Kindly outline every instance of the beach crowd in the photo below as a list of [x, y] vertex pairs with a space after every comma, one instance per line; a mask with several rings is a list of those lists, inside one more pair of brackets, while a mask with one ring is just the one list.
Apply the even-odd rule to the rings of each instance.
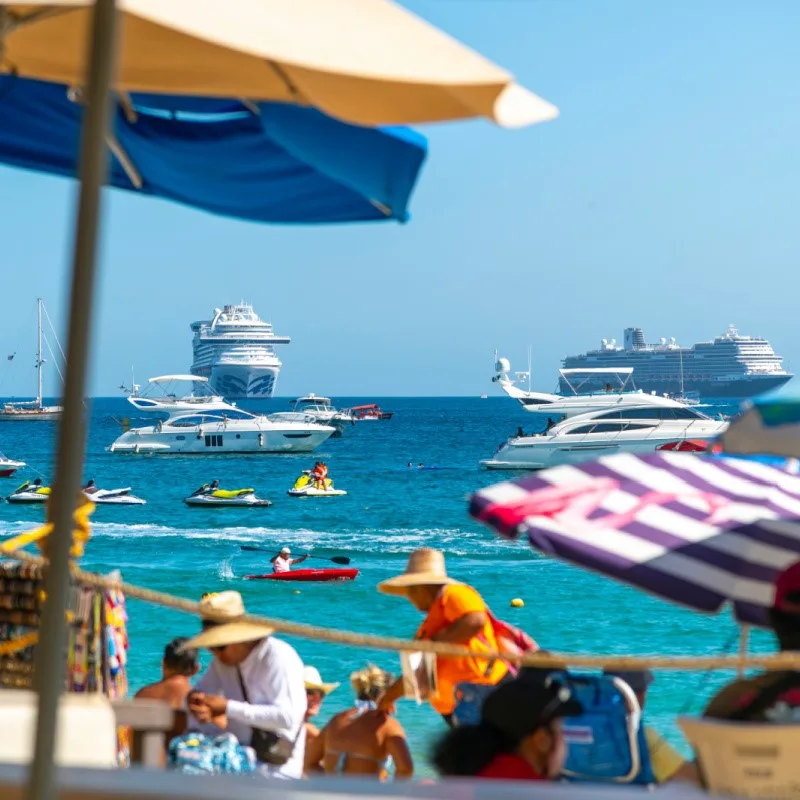
[[[174, 639], [165, 649], [161, 680], [140, 690], [136, 697], [163, 700], [175, 709], [174, 726], [165, 736], [165, 763], [186, 772], [241, 771], [295, 779], [318, 774], [358, 776], [381, 780], [411, 779], [417, 771], [396, 706], [408, 692], [408, 675], [397, 677], [370, 664], [349, 676], [354, 704], [318, 726], [324, 699], [341, 684], [324, 680], [314, 665], [304, 665], [294, 648], [263, 626], [246, 621], [244, 604], [238, 592], [226, 591], [202, 597], [202, 630], [195, 637]], [[522, 651], [535, 652], [537, 644], [523, 633], [496, 618], [476, 590], [448, 575], [442, 552], [422, 547], [411, 554], [404, 572], [378, 585], [378, 591], [406, 599], [424, 616], [414, 639], [467, 646], [472, 656], [435, 656], [434, 685], [415, 685], [414, 689], [442, 718], [442, 733], [430, 747], [429, 759], [438, 776], [547, 781], [562, 778], [572, 747], [587, 747], [585, 742], [575, 745], [569, 726], [594, 726], [594, 735], [602, 746], [604, 707], [588, 708], [586, 698], [608, 691], [622, 699], [626, 714], [640, 717], [638, 771], [629, 781], [649, 785], [675, 780], [700, 781], [697, 763], [686, 760], [647, 723], [647, 692], [654, 679], [650, 671], [608, 673], [582, 678], [563, 668], [523, 667], [496, 654], [508, 652], [509, 642], [515, 641]], [[741, 678], [723, 688], [711, 700], [703, 716], [726, 720], [761, 722], [791, 722], [800, 706], [800, 673], [786, 671]], [[781, 651], [800, 650], [800, 562], [781, 572], [777, 580], [771, 623]], [[201, 676], [199, 650], [206, 648], [214, 658]], [[579, 688], [588, 683], [595, 687], [589, 696]]]

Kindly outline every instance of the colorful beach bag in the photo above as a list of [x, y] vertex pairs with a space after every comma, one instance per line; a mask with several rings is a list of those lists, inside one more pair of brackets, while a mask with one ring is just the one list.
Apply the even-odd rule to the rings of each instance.
[[171, 740], [168, 751], [168, 764], [170, 768], [185, 774], [245, 774], [254, 772], [257, 764], [255, 754], [251, 747], [242, 746], [233, 734], [227, 733], [211, 738], [199, 733], [188, 733]]

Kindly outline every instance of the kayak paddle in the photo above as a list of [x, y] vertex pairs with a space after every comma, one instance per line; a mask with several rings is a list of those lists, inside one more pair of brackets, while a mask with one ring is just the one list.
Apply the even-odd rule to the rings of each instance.
[[[329, 561], [341, 565], [349, 565], [352, 560], [348, 557], [339, 556], [331, 557], [326, 557], [311, 555], [309, 553], [307, 557]], [[274, 553], [274, 549], [247, 545], [240, 545], [241, 549], [245, 551], [257, 551]]]

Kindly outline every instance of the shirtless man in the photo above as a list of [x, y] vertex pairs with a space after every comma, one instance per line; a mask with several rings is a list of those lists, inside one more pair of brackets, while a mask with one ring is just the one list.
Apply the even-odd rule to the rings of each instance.
[[[136, 692], [135, 699], [161, 700], [169, 704], [175, 711], [173, 728], [165, 734], [165, 745], [164, 760], [166, 764], [166, 749], [172, 738], [183, 733], [186, 727], [186, 714], [184, 708], [185, 699], [191, 688], [191, 680], [198, 672], [200, 668], [198, 650], [191, 649], [180, 652], [180, 647], [189, 640], [183, 636], [172, 640], [165, 649], [162, 664], [162, 680], [146, 686]], [[137, 737], [134, 737], [133, 748], [133, 762], [137, 760], [139, 753]]]

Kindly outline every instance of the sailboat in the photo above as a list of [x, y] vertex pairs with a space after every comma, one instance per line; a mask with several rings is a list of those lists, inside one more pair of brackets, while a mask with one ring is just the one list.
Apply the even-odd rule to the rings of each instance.
[[37, 394], [35, 400], [24, 402], [9, 402], [0, 407], [0, 422], [11, 422], [56, 421], [60, 419], [62, 411], [62, 406], [43, 406], [43, 384], [42, 369], [45, 362], [43, 357], [42, 344], [43, 339], [42, 332], [42, 318], [43, 302], [41, 298], [37, 298], [37, 355], [36, 359], [37, 379]]

